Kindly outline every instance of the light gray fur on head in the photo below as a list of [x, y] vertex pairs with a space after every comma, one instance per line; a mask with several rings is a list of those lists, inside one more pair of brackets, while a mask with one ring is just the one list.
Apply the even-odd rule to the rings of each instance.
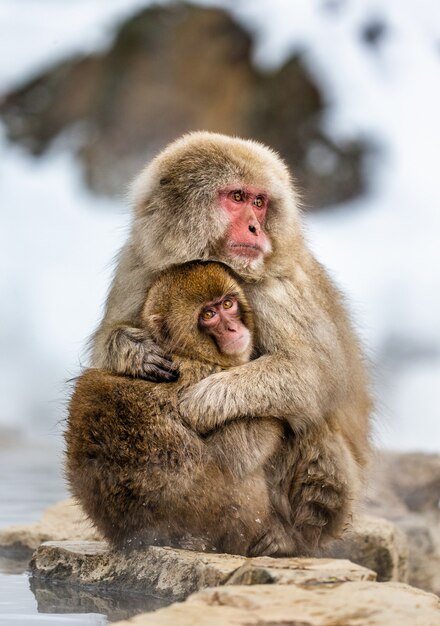
[[263, 269], [263, 258], [251, 261], [236, 258], [228, 259], [223, 255], [216, 255], [219, 242], [224, 239], [229, 221], [224, 211], [214, 209], [219, 189], [232, 184], [252, 184], [266, 189], [270, 197], [270, 209], [266, 225], [268, 235], [279, 241], [295, 238], [300, 230], [297, 197], [288, 168], [274, 151], [258, 142], [207, 132], [195, 132], [183, 136], [165, 148], [140, 174], [132, 184], [130, 196], [134, 209], [133, 235], [147, 263], [150, 257], [161, 258], [161, 269], [172, 263], [180, 263], [195, 259], [217, 258], [228, 263], [242, 275], [259, 275]]

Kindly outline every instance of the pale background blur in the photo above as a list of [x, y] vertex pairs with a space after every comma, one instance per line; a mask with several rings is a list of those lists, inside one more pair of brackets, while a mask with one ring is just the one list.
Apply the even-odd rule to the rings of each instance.
[[0, 13], [0, 437], [58, 439], [68, 391], [65, 381], [87, 363], [86, 340], [99, 321], [111, 273], [112, 259], [125, 238], [129, 212], [123, 197], [129, 180], [164, 144], [187, 130], [203, 128], [260, 139], [277, 149], [290, 165], [304, 189], [306, 232], [311, 246], [345, 292], [370, 360], [377, 402], [377, 442], [393, 449], [440, 450], [440, 3], [436, 0], [272, 0], [200, 2], [184, 5], [133, 0], [1, 0]]

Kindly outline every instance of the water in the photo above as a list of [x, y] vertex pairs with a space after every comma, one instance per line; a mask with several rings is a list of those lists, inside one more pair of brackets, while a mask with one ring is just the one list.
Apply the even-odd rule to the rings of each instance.
[[102, 626], [108, 623], [106, 615], [89, 612], [81, 614], [67, 613], [61, 616], [48, 605], [46, 609], [41, 610], [38, 602], [30, 588], [28, 575], [24, 573], [19, 575], [0, 574], [0, 626], [23, 626], [63, 625], [73, 624], [77, 626]]
[[[142, 593], [118, 592], [75, 587], [71, 585], [50, 583], [30, 578], [27, 570], [28, 558], [14, 559], [0, 553], [0, 626], [102, 626], [110, 622], [127, 618], [142, 612], [151, 611], [166, 605], [166, 601]], [[44, 508], [68, 496], [62, 476], [62, 454], [60, 441], [48, 442], [28, 442], [6, 441], [0, 434], [0, 528], [13, 524], [30, 523], [38, 520]]]
[[38, 520], [43, 510], [51, 504], [68, 497], [62, 474], [62, 453], [61, 442], [55, 437], [48, 443], [40, 441], [7, 441], [0, 433], [0, 528], [14, 524], [30, 523]]

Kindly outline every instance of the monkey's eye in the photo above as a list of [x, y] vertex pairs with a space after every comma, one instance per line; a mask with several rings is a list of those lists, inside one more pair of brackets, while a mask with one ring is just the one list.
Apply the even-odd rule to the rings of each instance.
[[254, 205], [259, 208], [263, 207], [264, 201], [263, 197], [259, 196], [257, 196], [254, 201]]
[[228, 299], [223, 300], [222, 305], [224, 309], [228, 309], [232, 308], [233, 304], [233, 302], [231, 299], [227, 298]]
[[212, 319], [214, 317], [215, 313], [213, 310], [208, 309], [204, 311], [203, 311], [201, 315], [201, 318], [206, 321], [208, 321]]
[[232, 197], [234, 201], [239, 202], [243, 201], [244, 199], [244, 193], [240, 190], [236, 190], [232, 192]]

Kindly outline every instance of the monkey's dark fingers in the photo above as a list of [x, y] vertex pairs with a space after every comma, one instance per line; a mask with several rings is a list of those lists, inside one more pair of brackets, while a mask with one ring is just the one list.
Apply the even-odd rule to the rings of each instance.
[[152, 356], [159, 357], [171, 362], [171, 355], [162, 349], [163, 348], [156, 343], [150, 340], [147, 344], [144, 344], [145, 348], [146, 355]]
[[162, 358], [170, 362], [172, 361], [172, 357], [170, 353], [166, 351], [163, 347], [151, 338], [146, 336], [142, 342], [144, 354], [146, 355], [147, 361], [149, 356], [153, 356]]
[[179, 371], [178, 366], [168, 357], [161, 354], [150, 353], [145, 355], [144, 362], [149, 363], [167, 371], [178, 373]]
[[142, 368], [143, 370], [143, 377], [153, 382], [174, 382], [178, 379], [179, 373], [175, 368], [171, 370], [166, 367], [168, 366], [159, 366], [153, 362], [144, 360]]

